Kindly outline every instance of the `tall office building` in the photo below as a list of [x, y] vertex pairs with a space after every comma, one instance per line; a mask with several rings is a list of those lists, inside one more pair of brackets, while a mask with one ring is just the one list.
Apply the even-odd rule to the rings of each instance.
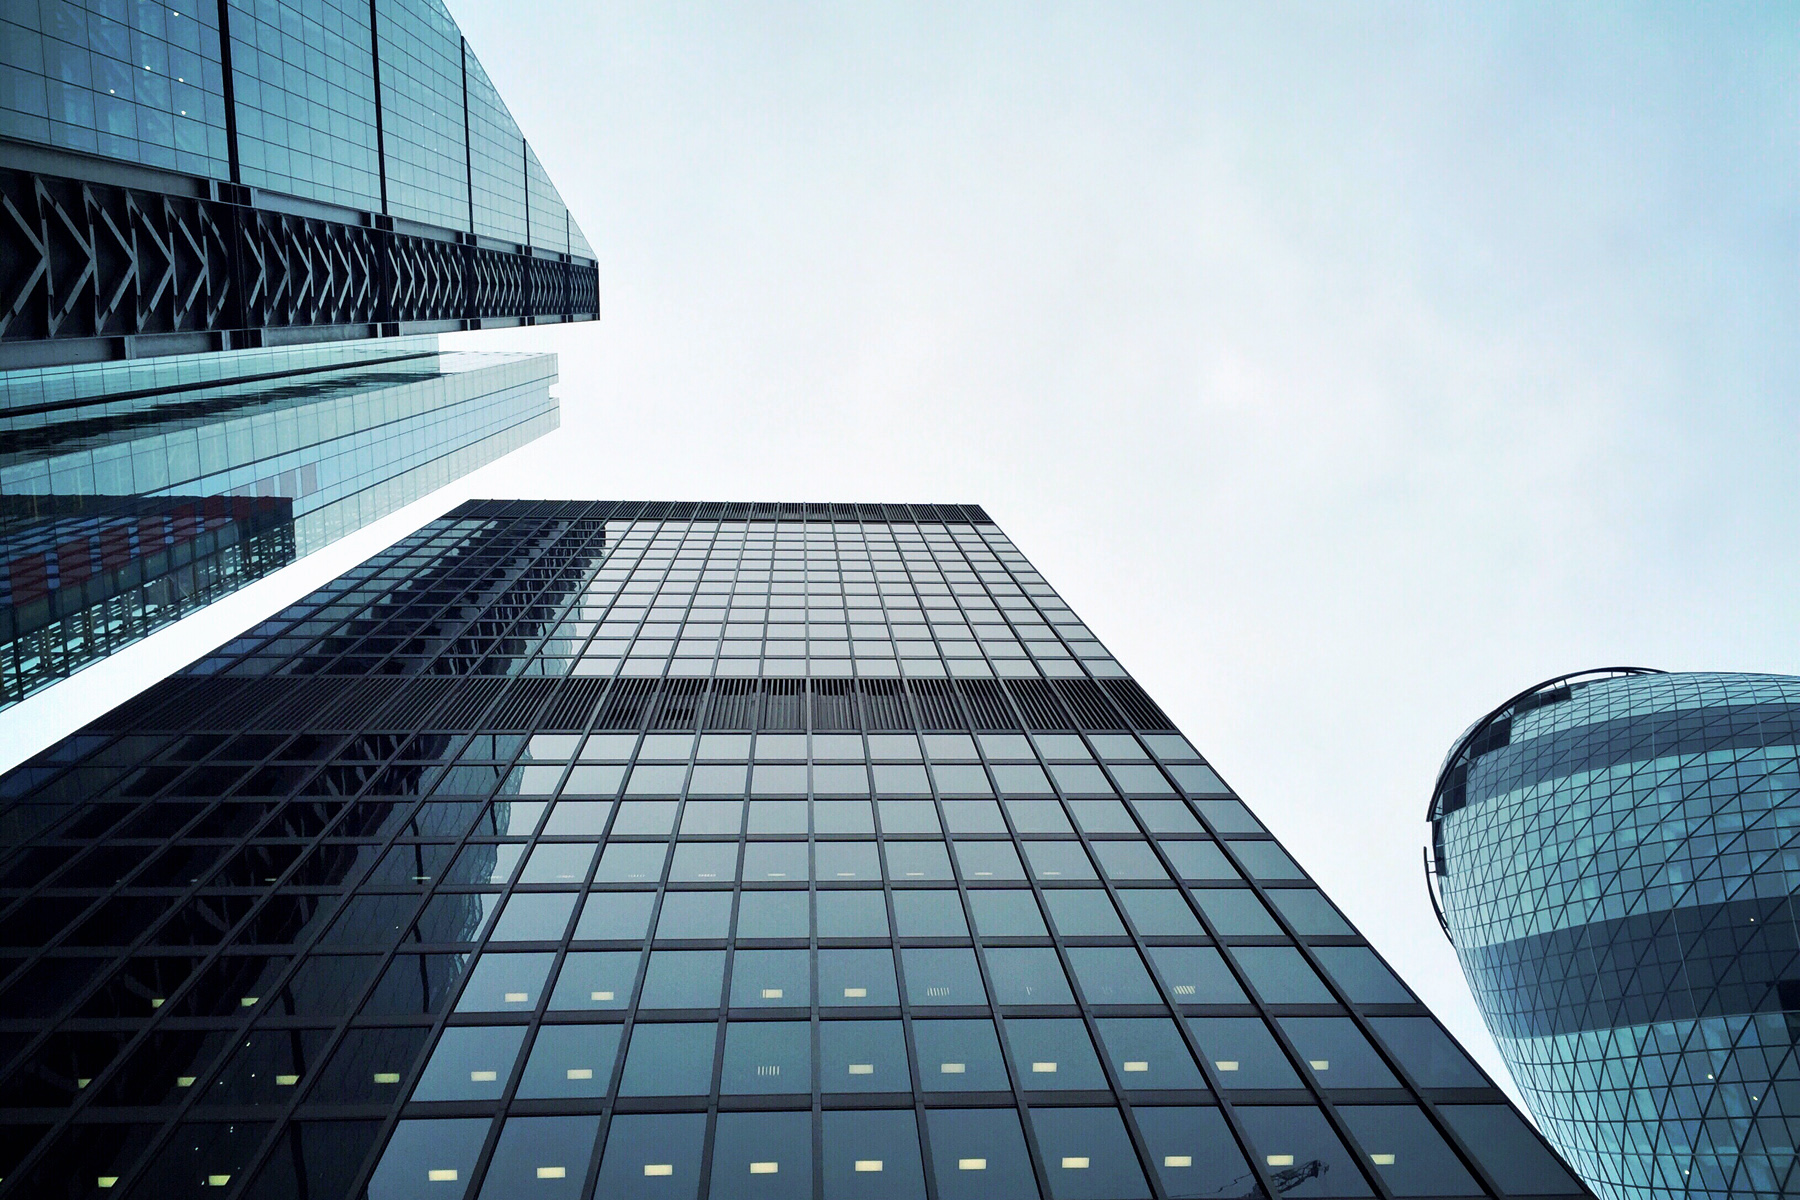
[[600, 304], [593, 251], [441, 0], [201, 0], [192, 7], [144, 0], [43, 0], [0, 7], [0, 342], [0, 369], [595, 318]]
[[0, 7], [0, 625], [0, 708], [203, 604], [555, 427], [554, 359], [437, 354], [431, 334], [594, 318], [599, 306], [593, 251], [439, 0], [374, 0], [370, 3], [206, 0], [194, 7], [120, 0], [46, 0]]
[[332, 345], [276, 348], [0, 373], [0, 708], [558, 426], [552, 355], [440, 353], [432, 335]]
[[0, 1196], [259, 1197], [937, 1200], [1584, 1195], [1515, 1111], [981, 509], [963, 505], [482, 502], [464, 505], [0, 779]]
[[1786, 1197], [1800, 1192], [1794, 1152], [1800, 1133], [1800, 917], [1794, 901], [1800, 879], [1800, 679], [1788, 676], [1612, 670], [1554, 679], [1516, 696], [1470, 728], [1447, 758], [1430, 809], [1446, 926], [1480, 1007], [1539, 1125], [1597, 1191], [1610, 1199]]

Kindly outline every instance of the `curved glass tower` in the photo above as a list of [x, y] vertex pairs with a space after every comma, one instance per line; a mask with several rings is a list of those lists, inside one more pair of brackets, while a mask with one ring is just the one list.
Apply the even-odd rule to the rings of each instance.
[[1793, 1152], [1800, 1133], [1800, 942], [1794, 894], [1800, 883], [1800, 677], [1714, 673], [1667, 674], [1622, 668], [1554, 679], [1514, 698], [1465, 732], [1444, 763], [1430, 809], [1443, 919], [1486, 1020], [1543, 1131], [1600, 1195], [1611, 1198], [1791, 1196], [1800, 1185]]

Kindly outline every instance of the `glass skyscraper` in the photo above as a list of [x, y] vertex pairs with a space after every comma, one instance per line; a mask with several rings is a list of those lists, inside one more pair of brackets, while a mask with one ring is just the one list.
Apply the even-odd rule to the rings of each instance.
[[200, 0], [191, 6], [131, 0], [26, 0], [0, 10], [0, 369], [596, 318], [600, 306], [594, 252], [441, 0]]
[[1770, 675], [1650, 672], [1620, 669], [1556, 679], [1522, 693], [1469, 729], [1447, 759], [1431, 804], [1437, 875], [1447, 927], [1488, 1025], [1541, 1127], [1599, 1194], [1618, 1200], [1792, 1196], [1800, 1189], [1794, 1151], [1800, 1132], [1800, 913], [1800, 678]]
[[468, 503], [0, 778], [0, 1196], [730, 1199], [1123, 1200], [1130, 1198], [1572, 1196], [1586, 1194], [1534, 1132], [981, 509], [962, 505], [511, 502]]
[[0, 6], [0, 707], [556, 427], [554, 357], [437, 354], [437, 333], [598, 317], [594, 252], [440, 0], [203, 0], [193, 7], [128, 0], [29, 0]]
[[231, 591], [557, 427], [554, 355], [440, 353], [434, 335], [349, 343], [236, 351], [0, 373], [0, 708]]

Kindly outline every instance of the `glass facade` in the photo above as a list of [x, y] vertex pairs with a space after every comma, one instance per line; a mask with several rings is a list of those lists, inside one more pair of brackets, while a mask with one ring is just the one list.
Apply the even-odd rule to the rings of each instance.
[[[132, 0], [32, 0], [0, 6], [0, 136], [388, 215], [525, 244], [524, 206], [529, 196], [531, 223], [547, 236], [537, 247], [594, 258], [590, 248], [440, 0], [201, 0], [192, 8]], [[228, 29], [230, 88], [220, 29]]]
[[0, 1196], [789, 1197], [868, 1199], [1581, 1196], [1582, 1187], [985, 513], [971, 506], [487, 502], [464, 505], [0, 779]]
[[1432, 807], [1439, 884], [1448, 929], [1485, 1018], [1542, 1129], [1601, 1196], [1612, 1198], [1789, 1196], [1800, 1186], [1793, 1153], [1800, 1130], [1800, 932], [1793, 900], [1800, 877], [1800, 678], [1741, 674], [1669, 674], [1619, 671], [1554, 680], [1508, 703], [1466, 733], [1446, 763]]
[[426, 336], [0, 373], [0, 678], [2, 707], [219, 596], [384, 515], [557, 426], [554, 355], [439, 353], [435, 337]]

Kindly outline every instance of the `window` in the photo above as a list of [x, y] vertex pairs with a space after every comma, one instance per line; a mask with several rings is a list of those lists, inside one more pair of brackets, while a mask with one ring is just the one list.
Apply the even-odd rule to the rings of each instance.
[[812, 1171], [812, 1115], [806, 1112], [725, 1112], [718, 1115], [714, 1136], [710, 1194], [713, 1200], [788, 1200], [795, 1195], [810, 1195]]
[[610, 1085], [622, 1030], [621, 1025], [543, 1025], [533, 1044], [517, 1093], [522, 1098], [596, 1098], [605, 1096]]
[[1104, 1051], [1122, 1087], [1128, 1090], [1204, 1090], [1206, 1086], [1173, 1020], [1164, 1017], [1150, 1018], [1103, 1017], [1096, 1021]]
[[1343, 1106], [1338, 1112], [1383, 1182], [1398, 1196], [1482, 1196], [1484, 1192], [1421, 1110], [1411, 1104], [1382, 1106]]
[[1231, 955], [1243, 969], [1251, 984], [1265, 1002], [1275, 1004], [1334, 1003], [1335, 999], [1298, 949], [1290, 946], [1270, 947], [1253, 947], [1242, 946], [1231, 949]]
[[831, 889], [818, 892], [816, 896], [818, 936], [822, 938], [886, 938], [890, 932], [884, 893], [879, 891]]
[[640, 941], [647, 936], [655, 894], [651, 892], [592, 892], [584, 904], [574, 934], [576, 940], [622, 940]]
[[820, 1005], [832, 1007], [894, 1006], [899, 1003], [892, 956], [889, 950], [855, 949], [821, 949], [818, 954]]
[[611, 1200], [697, 1200], [707, 1118], [705, 1113], [621, 1114], [614, 1117], [608, 1131], [595, 1193]]
[[946, 889], [910, 889], [895, 891], [892, 897], [896, 932], [901, 938], [967, 937], [969, 933], [958, 892]]
[[526, 1026], [462, 1026], [447, 1028], [438, 1042], [412, 1095], [414, 1101], [441, 1100], [491, 1100], [499, 1098], [509, 1079], [524, 1038]]
[[912, 1025], [921, 1088], [926, 1091], [1007, 1091], [1010, 1086], [993, 1021], [985, 1019], [964, 1020], [916, 1020]]
[[1410, 992], [1379, 959], [1371, 948], [1360, 946], [1316, 947], [1314, 951], [1327, 972], [1354, 1004], [1408, 1004], [1417, 1002]]
[[927, 1112], [926, 1119], [938, 1195], [941, 1200], [1038, 1200], [1039, 1193], [1016, 1110], [1009, 1108], [993, 1109], [935, 1109]]
[[1005, 1033], [1021, 1078], [1021, 1089], [1031, 1091], [1107, 1089], [1107, 1082], [1083, 1022], [1078, 1019], [1009, 1019], [1004, 1022]]
[[651, 953], [639, 1006], [651, 1009], [710, 1009], [718, 1007], [723, 987], [725, 952], [721, 950], [671, 950], [657, 949]]
[[923, 1200], [925, 1193], [922, 1163], [914, 1113], [910, 1110], [826, 1111], [822, 1116], [824, 1200]]
[[1248, 1185], [1252, 1173], [1220, 1110], [1208, 1107], [1139, 1107], [1135, 1108], [1135, 1117], [1165, 1191], [1176, 1200], [1241, 1194], [1254, 1190]]
[[732, 970], [730, 1004], [732, 1008], [807, 1007], [811, 1002], [810, 955], [803, 949], [741, 949], [735, 954]]
[[1372, 1029], [1419, 1086], [1430, 1088], [1483, 1087], [1490, 1085], [1468, 1057], [1432, 1017], [1376, 1017], [1369, 1020]]
[[710, 1092], [716, 1027], [712, 1022], [673, 1024], [638, 1024], [634, 1026], [619, 1091], [620, 1096], [704, 1096]]
[[994, 1002], [1002, 1006], [1019, 1005], [1074, 1004], [1074, 998], [1055, 949], [1048, 947], [991, 947], [985, 950], [995, 991]]
[[1265, 1023], [1257, 1017], [1189, 1017], [1188, 1022], [1202, 1051], [1218, 1075], [1219, 1085], [1226, 1089], [1298, 1088], [1301, 1082]]
[[479, 958], [455, 1007], [457, 1012], [533, 1012], [542, 994], [545, 980], [555, 956], [547, 953], [486, 953]]
[[1235, 1109], [1251, 1143], [1284, 1196], [1353, 1197], [1371, 1196], [1373, 1192], [1358, 1169], [1355, 1160], [1318, 1109], [1308, 1106], [1267, 1107], [1241, 1106]]
[[1204, 932], [1188, 903], [1179, 891], [1172, 889], [1149, 889], [1129, 888], [1119, 890], [1118, 896], [1132, 924], [1140, 935], [1146, 937], [1175, 937], [1204, 938]]
[[1072, 946], [1065, 951], [1084, 996], [1090, 1005], [1144, 1004], [1162, 1004], [1162, 998], [1136, 950], [1130, 947]]
[[1146, 1200], [1151, 1194], [1118, 1111], [1112, 1108], [1033, 1108], [1029, 1116], [1045, 1161], [1053, 1200]]
[[805, 1022], [732, 1021], [727, 1026], [720, 1089], [724, 1095], [762, 1095], [808, 1093], [811, 1089], [811, 1026]]
[[1065, 936], [1123, 936], [1126, 931], [1105, 891], [1097, 888], [1048, 889], [1044, 894], [1044, 902], [1059, 933]]
[[822, 1089], [827, 1093], [910, 1092], [912, 1087], [902, 1029], [899, 1021], [823, 1021], [819, 1026]]
[[972, 912], [977, 930], [983, 938], [1046, 937], [1048, 932], [1032, 892], [1025, 889], [973, 889], [968, 892], [969, 906]]
[[1220, 936], [1282, 936], [1282, 930], [1256, 895], [1247, 889], [1200, 889], [1194, 893], [1203, 913]]
[[371, 1198], [392, 1196], [407, 1197], [426, 1193], [430, 1184], [457, 1184], [452, 1190], [459, 1194], [468, 1186], [491, 1120], [485, 1117], [441, 1120], [406, 1120], [398, 1123], [367, 1187]]
[[973, 950], [910, 948], [901, 951], [901, 959], [906, 978], [909, 1002], [915, 1007], [950, 1005], [985, 1005], [987, 1001]]
[[1352, 1020], [1347, 1017], [1283, 1017], [1278, 1020], [1318, 1085], [1323, 1088], [1394, 1088], [1400, 1085]]

